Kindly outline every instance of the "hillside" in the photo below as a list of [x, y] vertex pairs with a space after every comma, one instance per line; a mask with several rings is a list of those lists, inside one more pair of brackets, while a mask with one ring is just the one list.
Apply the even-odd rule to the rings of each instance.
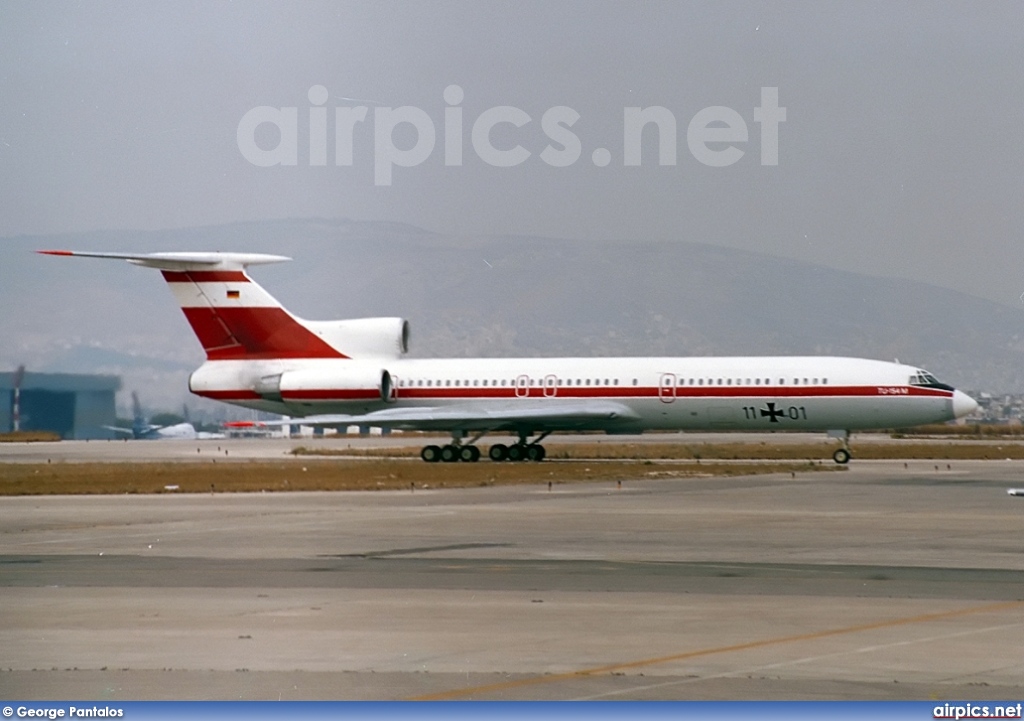
[[122, 373], [126, 389], [139, 388], [149, 405], [177, 406], [184, 397], [187, 372], [202, 360], [201, 351], [157, 274], [118, 263], [47, 258], [30, 251], [54, 246], [99, 250], [241, 250], [280, 253], [296, 258], [294, 263], [255, 269], [254, 277], [297, 315], [314, 318], [402, 315], [413, 324], [412, 353], [417, 356], [588, 355], [833, 354], [898, 359], [923, 366], [962, 388], [1018, 392], [1024, 385], [1024, 311], [921, 283], [854, 274], [770, 256], [693, 243], [598, 243], [526, 237], [449, 237], [394, 223], [309, 220], [286, 220], [146, 233], [110, 232], [65, 236], [8, 238], [0, 246], [0, 299], [11, 312], [0, 315], [0, 370], [25, 362], [32, 370]]

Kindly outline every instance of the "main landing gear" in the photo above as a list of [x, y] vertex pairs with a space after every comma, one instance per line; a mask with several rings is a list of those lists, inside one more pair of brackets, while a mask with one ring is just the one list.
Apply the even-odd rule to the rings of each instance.
[[526, 443], [521, 442], [508, 446], [498, 444], [492, 445], [488, 452], [489, 458], [493, 461], [542, 461], [546, 456], [546, 452], [544, 446], [537, 443]]
[[475, 462], [479, 460], [481, 454], [479, 448], [473, 445], [464, 446], [452, 444], [443, 446], [429, 445], [424, 447], [421, 451], [421, 459], [427, 462], [456, 462], [460, 461], [471, 462]]
[[[477, 462], [481, 456], [481, 450], [474, 444], [484, 434], [480, 433], [463, 446], [460, 435], [453, 434], [453, 443], [444, 446], [430, 445], [424, 447], [419, 455], [424, 462]], [[488, 458], [493, 461], [542, 461], [546, 456], [545, 447], [539, 443], [549, 434], [545, 433], [532, 442], [527, 441], [529, 434], [521, 434], [518, 442], [512, 445], [494, 444], [488, 450]]]
[[838, 464], [845, 465], [849, 463], [852, 457], [849, 445], [849, 432], [844, 430], [828, 431], [829, 437], [840, 439], [842, 446], [834, 451], [832, 455], [833, 460]]
[[425, 446], [420, 453], [421, 459], [427, 462], [444, 462], [448, 463], [461, 461], [468, 462], [474, 462], [478, 461], [481, 455], [480, 449], [474, 445], [467, 445], [465, 446], [452, 444], [442, 446], [432, 445]]

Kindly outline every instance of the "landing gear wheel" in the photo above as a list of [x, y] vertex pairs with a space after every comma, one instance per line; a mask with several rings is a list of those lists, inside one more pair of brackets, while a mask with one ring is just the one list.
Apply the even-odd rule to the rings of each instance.
[[490, 460], [498, 462], [508, 460], [508, 448], [503, 444], [493, 444], [488, 451], [488, 456]]
[[526, 456], [528, 460], [536, 462], [543, 461], [546, 455], [545, 448], [539, 444], [531, 444], [526, 447]]
[[508, 460], [516, 462], [526, 460], [526, 446], [522, 444], [515, 444], [508, 448], [507, 456]]
[[460, 459], [460, 448], [453, 445], [446, 445], [440, 449], [440, 460], [447, 463], [456, 462]]
[[423, 448], [420, 455], [422, 460], [429, 463], [439, 462], [441, 458], [441, 448], [435, 445], [428, 445]]
[[476, 462], [479, 460], [481, 453], [478, 447], [471, 445], [467, 446], [461, 446], [459, 453], [459, 459], [464, 462]]
[[833, 459], [837, 464], [844, 465], [850, 462], [851, 456], [850, 452], [844, 448], [839, 448], [832, 455]]

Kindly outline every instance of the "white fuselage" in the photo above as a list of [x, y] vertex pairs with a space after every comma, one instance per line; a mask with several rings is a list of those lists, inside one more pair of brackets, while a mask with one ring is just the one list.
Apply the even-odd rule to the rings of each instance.
[[[669, 357], [661, 358], [578, 358], [317, 360], [209, 361], [192, 375], [189, 388], [196, 394], [252, 408], [299, 417], [335, 413], [359, 415], [391, 408], [416, 407], [474, 406], [522, 408], [607, 400], [629, 408], [632, 416], [566, 427], [627, 433], [663, 429], [696, 430], [852, 430], [908, 426], [951, 420], [974, 406], [971, 398], [947, 386], [911, 384], [916, 367], [882, 361], [835, 357]], [[368, 380], [385, 376], [391, 384], [387, 389]], [[278, 379], [277, 392], [266, 390], [267, 379]], [[359, 380], [350, 384], [339, 380], [359, 376]], [[467, 423], [468, 430], [485, 426]]]

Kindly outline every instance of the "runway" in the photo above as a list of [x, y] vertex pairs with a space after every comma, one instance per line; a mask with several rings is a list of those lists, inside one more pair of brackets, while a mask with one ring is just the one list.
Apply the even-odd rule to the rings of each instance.
[[[213, 440], [112, 441], [64, 441], [57, 443], [0, 443], [0, 463], [95, 462], [143, 462], [160, 461], [183, 462], [207, 462], [214, 457], [220, 460], [273, 460], [294, 458], [290, 451], [296, 447], [323, 448], [333, 451], [352, 449], [360, 451], [395, 448], [419, 448], [428, 443], [445, 443], [448, 435], [395, 434], [388, 436], [361, 436], [285, 438], [248, 438]], [[666, 433], [634, 436], [580, 435], [560, 434], [552, 439], [552, 444], [577, 443], [606, 445], [637, 444], [769, 443], [774, 444], [822, 444], [822, 458], [828, 458], [836, 444], [819, 433]], [[892, 435], [862, 433], [855, 436], [853, 450], [865, 444], [893, 443]], [[1015, 441], [996, 437], [991, 439], [969, 441], [974, 445], [998, 445]], [[935, 443], [935, 439], [923, 437], [899, 440], [902, 444]], [[481, 443], [485, 446], [492, 440], [488, 438]], [[503, 443], [515, 440], [505, 437]]]
[[946, 699], [1020, 699], [1024, 655], [1024, 501], [1005, 495], [1008, 487], [1024, 486], [1024, 462], [957, 462], [948, 470], [922, 462], [854, 462], [848, 472], [725, 478], [627, 480], [621, 489], [610, 484], [389, 492], [0, 498], [0, 692], [5, 698], [126, 700], [131, 699]]

